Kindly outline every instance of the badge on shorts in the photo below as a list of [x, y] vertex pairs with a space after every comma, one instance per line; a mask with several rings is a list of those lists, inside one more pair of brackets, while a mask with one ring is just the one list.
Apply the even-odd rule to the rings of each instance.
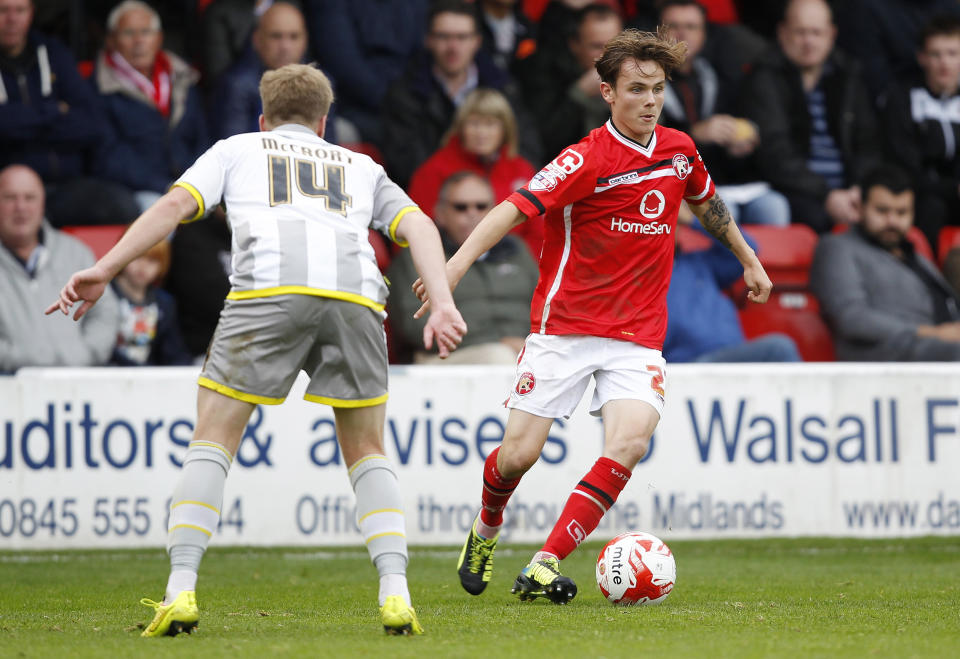
[[536, 383], [534, 375], [530, 372], [524, 372], [519, 378], [515, 390], [518, 395], [525, 395], [531, 392], [534, 388]]

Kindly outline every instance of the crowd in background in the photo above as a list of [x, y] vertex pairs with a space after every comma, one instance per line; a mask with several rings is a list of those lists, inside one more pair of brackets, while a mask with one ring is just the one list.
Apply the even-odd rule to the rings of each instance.
[[[187, 364], [203, 357], [229, 286], [230, 229], [220, 208], [203, 221], [185, 224], [168, 241], [128, 266], [98, 309], [79, 325], [40, 316], [68, 274], [93, 258], [59, 227], [127, 224], [152, 203], [215, 140], [258, 129], [260, 75], [288, 63], [314, 61], [331, 79], [337, 96], [324, 139], [371, 155], [437, 223], [450, 255], [487, 210], [524, 184], [547, 162], [610, 117], [593, 64], [607, 40], [628, 26], [648, 30], [664, 24], [688, 46], [688, 60], [667, 85], [661, 124], [690, 133], [733, 216], [747, 227], [805, 225], [823, 237], [811, 273], [842, 360], [955, 359], [960, 341], [960, 250], [936, 264], [921, 254], [936, 251], [944, 229], [960, 223], [960, 0], [232, 0], [108, 1], [0, 0], [0, 373], [28, 365]], [[787, 335], [747, 340], [726, 290], [739, 275], [721, 251], [708, 247], [693, 254], [678, 247], [665, 355], [669, 361], [796, 361], [802, 357]], [[465, 361], [512, 363], [525, 335], [543, 228], [539, 217], [519, 226], [462, 281], [455, 298], [470, 329], [459, 352]], [[408, 289], [416, 274], [407, 254], [394, 254], [371, 235], [392, 287], [389, 328], [393, 360], [425, 362]], [[886, 263], [880, 270], [847, 267], [861, 251], [865, 263]], [[910, 292], [912, 308], [896, 295], [876, 295], [881, 290]], [[826, 299], [834, 288], [849, 292], [840, 299]], [[905, 200], [910, 217], [894, 217]]]

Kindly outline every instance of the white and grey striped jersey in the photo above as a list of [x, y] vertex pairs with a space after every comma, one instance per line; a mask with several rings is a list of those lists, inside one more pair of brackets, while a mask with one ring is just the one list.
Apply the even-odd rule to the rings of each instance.
[[347, 300], [383, 311], [387, 290], [368, 237], [371, 226], [402, 245], [396, 235], [397, 225], [407, 212], [418, 209], [405, 192], [388, 178], [382, 167], [369, 157], [326, 142], [305, 126], [288, 124], [267, 132], [239, 134], [216, 143], [174, 183], [188, 190], [199, 203], [198, 220], [223, 201], [232, 232], [232, 270], [229, 300], [297, 293]]

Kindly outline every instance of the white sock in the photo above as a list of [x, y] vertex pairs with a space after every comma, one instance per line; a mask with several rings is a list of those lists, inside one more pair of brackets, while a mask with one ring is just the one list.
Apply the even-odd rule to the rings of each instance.
[[486, 525], [478, 515], [476, 520], [475, 531], [484, 539], [490, 539], [495, 538], [503, 525], [492, 526]]
[[408, 606], [411, 603], [406, 576], [403, 574], [395, 574], [385, 574], [380, 577], [379, 598], [379, 605], [383, 606], [387, 597], [394, 595], [401, 595]]
[[195, 591], [197, 579], [197, 572], [186, 570], [173, 570], [170, 574], [167, 585], [164, 603], [169, 605], [182, 591]]
[[531, 564], [548, 558], [552, 558], [557, 559], [558, 557], [556, 555], [549, 552], [541, 551], [536, 552], [531, 560]]

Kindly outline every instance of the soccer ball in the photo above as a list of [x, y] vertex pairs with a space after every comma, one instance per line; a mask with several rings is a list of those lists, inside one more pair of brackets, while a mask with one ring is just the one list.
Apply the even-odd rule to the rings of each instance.
[[669, 547], [658, 538], [650, 534], [641, 532], [623, 533], [612, 540], [600, 551], [596, 567], [596, 579], [600, 590], [611, 603], [622, 605], [649, 605], [658, 604], [665, 600], [674, 587], [676, 576], [676, 563]]

